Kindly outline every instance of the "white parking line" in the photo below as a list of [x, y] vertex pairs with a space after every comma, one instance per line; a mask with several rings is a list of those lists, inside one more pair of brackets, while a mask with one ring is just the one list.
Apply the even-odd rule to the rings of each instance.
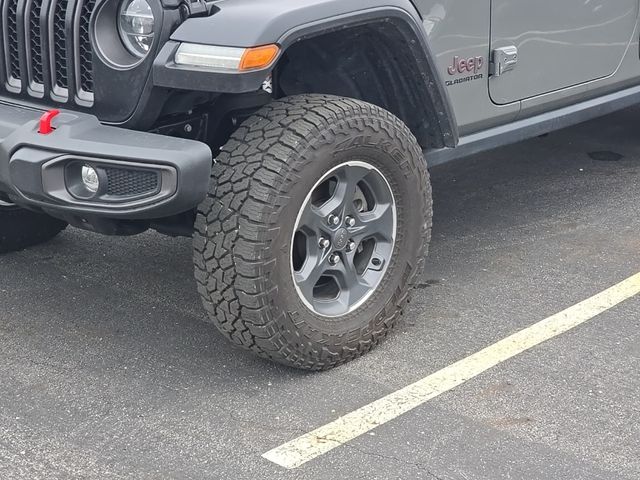
[[495, 366], [543, 342], [566, 332], [640, 293], [640, 272], [617, 285], [563, 311], [545, 319], [404, 388], [362, 407], [331, 422], [263, 454], [264, 458], [288, 469], [296, 468], [317, 457], [324, 454], [421, 405], [427, 401], [462, 384]]

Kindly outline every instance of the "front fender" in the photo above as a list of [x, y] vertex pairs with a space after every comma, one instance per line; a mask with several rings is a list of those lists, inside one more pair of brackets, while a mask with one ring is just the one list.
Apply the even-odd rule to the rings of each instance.
[[[269, 44], [279, 44], [283, 53], [294, 42], [331, 31], [374, 22], [392, 22], [402, 32], [405, 42], [402, 48], [409, 48], [421, 71], [423, 84], [415, 87], [425, 89], [431, 101], [434, 117], [438, 118], [444, 146], [454, 147], [457, 142], [457, 128], [448, 95], [435, 63], [420, 16], [410, 0], [222, 0], [215, 3], [211, 16], [190, 18], [180, 25], [171, 36], [171, 40], [157, 57], [154, 69], [154, 83], [160, 86], [213, 91], [224, 93], [238, 93], [256, 91], [268, 75], [270, 69], [239, 74], [227, 74], [189, 70], [172, 63], [173, 53], [179, 43], [185, 42], [236, 47], [251, 47]], [[185, 79], [191, 74], [193, 81]]]
[[403, 8], [415, 23], [421, 24], [419, 15], [409, 0], [223, 0], [215, 2], [212, 16], [190, 18], [177, 28], [170, 38], [176, 41], [238, 47], [250, 47], [275, 43], [295, 41], [295, 32], [315, 25], [319, 31], [341, 18], [345, 21], [354, 16], [366, 11], [387, 7]]

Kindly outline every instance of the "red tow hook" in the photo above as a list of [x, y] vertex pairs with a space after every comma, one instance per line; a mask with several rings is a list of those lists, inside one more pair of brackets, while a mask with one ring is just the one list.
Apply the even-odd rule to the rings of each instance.
[[57, 109], [52, 109], [42, 114], [40, 118], [39, 125], [38, 133], [43, 134], [48, 134], [52, 133], [55, 129], [51, 126], [52, 120], [61, 112]]

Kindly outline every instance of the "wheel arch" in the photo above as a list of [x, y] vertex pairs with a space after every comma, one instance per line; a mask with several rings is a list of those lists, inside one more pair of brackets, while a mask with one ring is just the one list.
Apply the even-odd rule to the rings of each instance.
[[452, 147], [458, 142], [455, 120], [427, 43], [419, 38], [419, 32], [408, 23], [402, 12], [386, 9], [351, 18], [347, 22], [343, 19], [331, 26], [313, 27], [311, 31], [295, 32], [295, 39], [286, 41], [284, 50], [276, 68], [275, 84], [284, 96], [308, 93], [323, 93], [359, 99], [379, 106], [391, 112], [405, 122], [425, 149]]

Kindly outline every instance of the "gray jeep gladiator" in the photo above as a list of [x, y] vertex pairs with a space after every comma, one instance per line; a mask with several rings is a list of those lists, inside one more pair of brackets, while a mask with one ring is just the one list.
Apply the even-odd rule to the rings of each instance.
[[231, 341], [267, 359], [309, 370], [325, 370], [360, 356], [379, 344], [395, 326], [422, 270], [430, 238], [432, 206], [428, 167], [593, 118], [640, 101], [638, 0], [472, 0], [0, 0], [0, 253], [18, 250], [51, 239], [69, 225], [109, 235], [133, 235], [152, 229], [172, 236], [193, 236], [195, 276], [208, 319]]

